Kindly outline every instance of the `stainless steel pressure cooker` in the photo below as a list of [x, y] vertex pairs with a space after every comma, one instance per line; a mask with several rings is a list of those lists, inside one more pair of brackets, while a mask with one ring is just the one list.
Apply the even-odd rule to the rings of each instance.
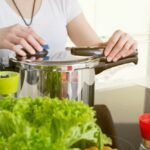
[[21, 79], [20, 83], [20, 87], [18, 93], [18, 97], [23, 97], [28, 96], [32, 97], [43, 96], [48, 96], [52, 98], [57, 97], [61, 99], [66, 98], [78, 101], [82, 100], [91, 106], [95, 105], [94, 104], [94, 94], [95, 76], [95, 72], [99, 73], [109, 68], [127, 63], [131, 63], [131, 62], [136, 64], [138, 59], [136, 54], [133, 55], [127, 58], [122, 59], [117, 62], [108, 63], [106, 58], [103, 53], [105, 47], [101, 46], [102, 47], [81, 47], [67, 48], [66, 51], [51, 51], [46, 55], [41, 57], [37, 56], [23, 57], [10, 58], [10, 64], [19, 70]]

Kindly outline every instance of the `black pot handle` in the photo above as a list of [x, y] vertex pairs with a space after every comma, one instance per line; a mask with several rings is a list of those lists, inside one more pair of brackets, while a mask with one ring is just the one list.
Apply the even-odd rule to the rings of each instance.
[[70, 50], [72, 55], [83, 56], [97, 56], [102, 57], [105, 55], [103, 53], [106, 46], [104, 45], [100, 46], [96, 46], [90, 47], [83, 46], [85, 47], [69, 47], [65, 49]]
[[[36, 51], [36, 53], [35, 54], [31, 54], [25, 49], [21, 49], [26, 52], [26, 58], [36, 57], [37, 58], [42, 58], [48, 55], [48, 50], [44, 49], [43, 50], [43, 51], [38, 52], [40, 51]], [[17, 57], [22, 58], [24, 57], [18, 55]]]
[[102, 57], [100, 60], [100, 62], [99, 66], [97, 66], [95, 70], [96, 72], [96, 74], [103, 72], [103, 71], [111, 68], [114, 67], [125, 64], [130, 63], [132, 63], [137, 64], [138, 62], [138, 53], [137, 52], [125, 58], [123, 58], [119, 60], [116, 62], [107, 62], [107, 58], [106, 57]]
[[119, 61], [115, 62], [109, 62], [107, 61], [107, 57], [104, 56], [104, 49], [106, 48], [106, 44], [100, 44], [102, 45], [91, 47], [85, 47], [87, 46], [81, 47], [75, 47], [67, 48], [67, 50], [70, 50], [72, 55], [83, 56], [96, 56], [94, 57], [100, 59], [100, 63], [99, 64], [96, 68], [95, 71], [96, 69], [96, 74], [97, 74], [107, 69], [117, 66], [129, 63], [132, 63], [137, 64], [138, 62], [138, 52], [136, 52], [133, 54], [125, 58], [121, 58]]

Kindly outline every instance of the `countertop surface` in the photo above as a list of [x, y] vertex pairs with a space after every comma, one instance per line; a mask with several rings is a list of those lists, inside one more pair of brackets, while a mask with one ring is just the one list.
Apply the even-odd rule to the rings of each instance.
[[109, 109], [111, 113], [115, 126], [117, 133], [117, 138], [119, 142], [120, 146], [120, 150], [138, 150], [141, 142], [141, 137], [139, 128], [139, 124], [138, 120], [139, 116], [145, 112], [150, 112], [150, 88], [147, 88], [143, 86], [134, 84], [136, 85], [125, 86], [127, 87], [121, 87], [113, 89], [114, 88], [107, 90], [96, 90], [95, 93], [95, 104], [105, 104]]

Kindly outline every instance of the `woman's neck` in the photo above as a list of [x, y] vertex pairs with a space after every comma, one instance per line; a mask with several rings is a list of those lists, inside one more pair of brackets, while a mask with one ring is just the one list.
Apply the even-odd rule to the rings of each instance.
[[[33, 4], [34, 0], [15, 0], [15, 2], [17, 6], [21, 12], [24, 17], [27, 18], [31, 18], [32, 11], [33, 7]], [[41, 4], [42, 4], [42, 0], [36, 0], [36, 2], [34, 14], [36, 14], [40, 8]], [[19, 14], [15, 6], [12, 1], [13, 0], [5, 0], [12, 9], [19, 15]]]

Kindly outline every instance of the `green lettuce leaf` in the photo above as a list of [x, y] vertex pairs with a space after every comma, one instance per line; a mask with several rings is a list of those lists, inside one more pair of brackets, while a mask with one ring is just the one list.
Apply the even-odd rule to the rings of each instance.
[[64, 100], [60, 100], [56, 98], [55, 99], [51, 99], [47, 97], [43, 98], [39, 97], [35, 99], [29, 98], [18, 98], [18, 99], [7, 97], [7, 98], [0, 100], [0, 150], [61, 150], [82, 150], [90, 146], [98, 146], [101, 150], [105, 144], [111, 144], [111, 139], [104, 134], [102, 132], [99, 126], [96, 124], [95, 113], [92, 108], [88, 106], [82, 102], [77, 102], [65, 99]]

